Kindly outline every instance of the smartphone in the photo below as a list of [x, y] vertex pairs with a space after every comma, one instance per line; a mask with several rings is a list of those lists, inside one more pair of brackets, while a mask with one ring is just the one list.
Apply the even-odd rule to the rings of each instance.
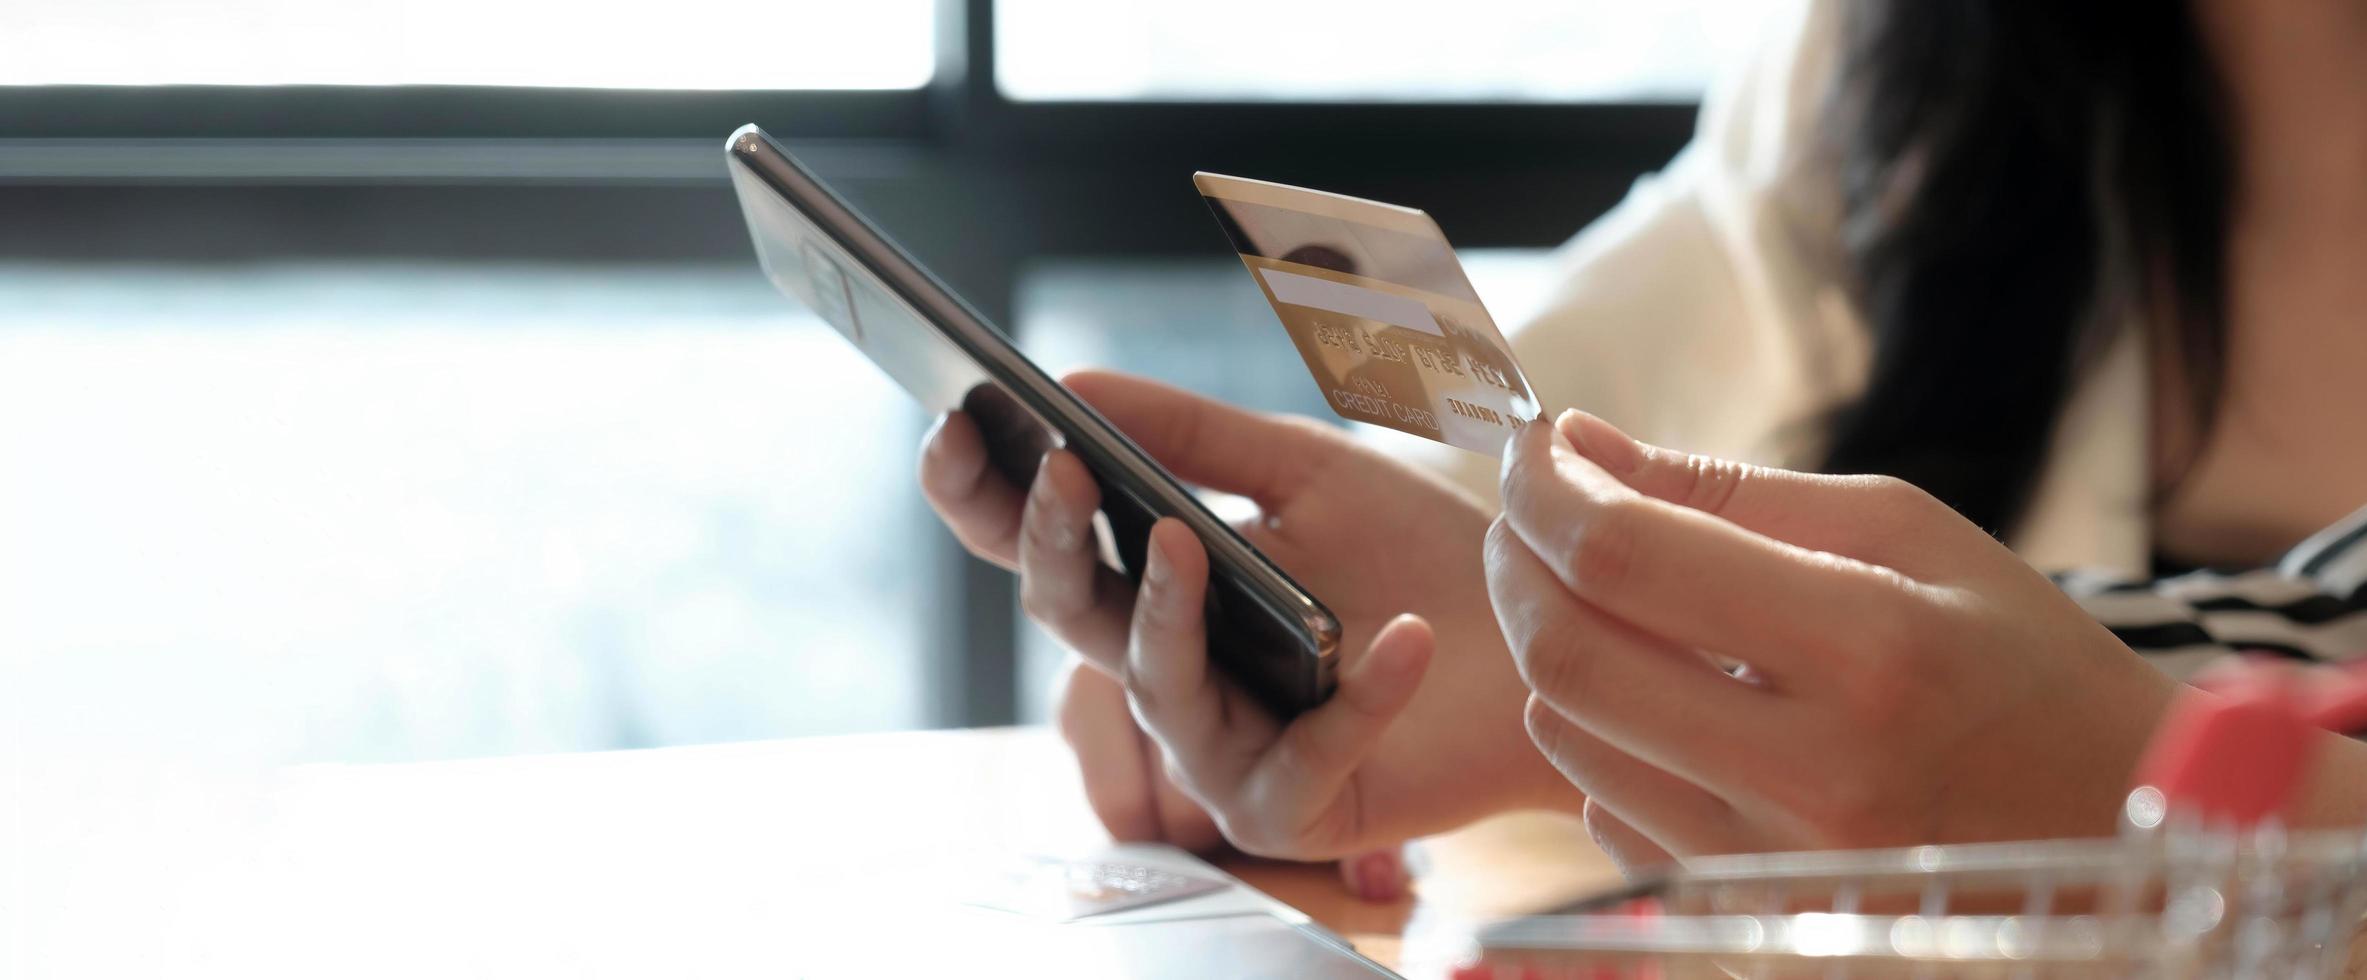
[[1055, 380], [757, 127], [735, 131], [727, 143], [727, 164], [763, 271], [778, 289], [801, 301], [931, 411], [963, 410], [977, 422], [999, 474], [1024, 490], [1044, 452], [1059, 446], [1078, 455], [1101, 488], [1102, 510], [1121, 572], [1138, 585], [1152, 524], [1160, 517], [1180, 518], [1202, 541], [1211, 562], [1205, 614], [1210, 658], [1278, 717], [1287, 719], [1326, 700], [1334, 687], [1340, 624], [1324, 606], [1221, 520], [1139, 447]]

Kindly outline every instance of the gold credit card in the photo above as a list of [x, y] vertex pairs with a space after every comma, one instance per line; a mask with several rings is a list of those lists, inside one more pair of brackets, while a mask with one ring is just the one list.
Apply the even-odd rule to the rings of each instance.
[[1271, 304], [1333, 410], [1344, 418], [1386, 426], [1491, 456], [1498, 455], [1515, 427], [1540, 415], [1538, 400], [1435, 221], [1419, 210], [1260, 181], [1198, 172], [1193, 179], [1253, 277]]

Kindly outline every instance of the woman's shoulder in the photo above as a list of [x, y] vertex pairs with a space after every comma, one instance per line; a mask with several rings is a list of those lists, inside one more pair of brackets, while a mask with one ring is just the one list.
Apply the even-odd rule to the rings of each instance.
[[1768, 16], [1756, 54], [1718, 78], [1705, 98], [1693, 139], [1665, 168], [1638, 180], [1624, 200], [1559, 249], [1557, 283], [1547, 304], [1513, 331], [1513, 344], [1548, 405], [1586, 407], [1650, 441], [1761, 462], [1799, 464], [1821, 450], [1817, 420], [1854, 391], [1868, 350], [1843, 282], [1838, 171], [1821, 135], [1821, 115], [1838, 63], [1843, 9], [1838, 0], [1799, 0]]
[[1832, 158], [1823, 151], [1823, 117], [1840, 69], [1847, 12], [1843, 0], [1791, 0], [1766, 14], [1754, 53], [1722, 74], [1705, 93], [1691, 149], [1701, 153], [1704, 176], [1742, 187], [1778, 188], [1806, 177], [1810, 183], [1833, 183]]

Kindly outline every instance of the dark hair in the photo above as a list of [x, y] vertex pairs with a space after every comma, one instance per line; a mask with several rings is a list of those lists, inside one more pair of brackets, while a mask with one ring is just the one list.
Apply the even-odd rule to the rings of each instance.
[[2136, 311], [2152, 326], [2152, 343], [2176, 354], [2197, 421], [2206, 429], [2218, 397], [2225, 317], [2224, 255], [2232, 166], [2224, 100], [2188, 2], [2089, 3], [2036, 0], [1860, 0], [1849, 12], [1841, 66], [1824, 121], [1841, 163], [1844, 244], [1860, 308], [1875, 337], [1869, 388], [1835, 419], [1826, 470], [1888, 473], [1914, 482], [1994, 533], [2008, 529], [2027, 503], [2071, 384], [2117, 317]]

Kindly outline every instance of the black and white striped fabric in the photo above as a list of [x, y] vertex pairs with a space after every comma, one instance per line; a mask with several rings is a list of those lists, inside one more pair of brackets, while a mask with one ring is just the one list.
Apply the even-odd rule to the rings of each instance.
[[2367, 509], [2363, 509], [2297, 545], [2272, 566], [2235, 573], [2203, 571], [2149, 581], [2134, 581], [2079, 573], [2057, 576], [2061, 587], [2125, 643], [2174, 676], [2184, 678], [2213, 660], [2237, 652], [2264, 652], [2312, 662], [2333, 662], [2367, 656]]

